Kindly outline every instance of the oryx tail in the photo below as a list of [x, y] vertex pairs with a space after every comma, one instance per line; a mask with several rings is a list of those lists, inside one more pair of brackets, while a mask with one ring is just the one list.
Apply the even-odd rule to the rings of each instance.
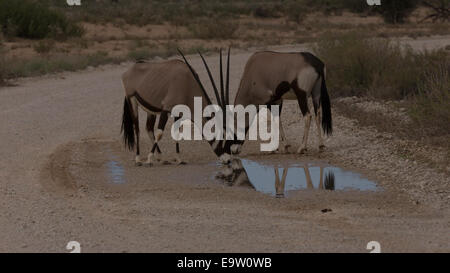
[[325, 78], [323, 73], [321, 77], [322, 78], [321, 89], [320, 101], [322, 110], [322, 128], [325, 134], [330, 135], [332, 134], [332, 121], [331, 106], [330, 99], [327, 88]]
[[135, 145], [134, 125], [133, 124], [133, 115], [131, 105], [129, 100], [126, 96], [124, 100], [123, 113], [121, 131], [125, 145], [129, 150], [133, 150]]

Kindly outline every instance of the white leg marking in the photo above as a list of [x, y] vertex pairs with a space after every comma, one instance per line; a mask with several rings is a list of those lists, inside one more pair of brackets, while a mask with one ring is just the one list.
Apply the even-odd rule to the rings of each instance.
[[312, 117], [310, 113], [306, 113], [308, 114], [305, 117], [305, 123], [304, 134], [302, 144], [298, 150], [297, 153], [302, 153], [306, 151], [307, 149], [307, 144], [309, 132], [311, 120]]
[[289, 144], [288, 143], [286, 140], [285, 134], [282, 123], [282, 119], [280, 117], [279, 121], [280, 131], [281, 142], [282, 142], [280, 146], [279, 151], [282, 153], [287, 153], [288, 151]]
[[320, 106], [317, 110], [317, 114], [315, 118], [318, 135], [319, 141], [319, 149], [320, 149], [324, 148], [324, 144], [322, 135], [321, 120], [321, 108]]
[[142, 163], [141, 159], [139, 155], [138, 154], [135, 158], [135, 164], [138, 166], [142, 165]]
[[154, 153], [150, 152], [148, 155], [147, 159], [146, 164], [151, 164], [149, 165], [156, 163], [157, 160]]
[[163, 135], [163, 131], [161, 129], [157, 129], [155, 133], [155, 141], [158, 142], [159, 142]]

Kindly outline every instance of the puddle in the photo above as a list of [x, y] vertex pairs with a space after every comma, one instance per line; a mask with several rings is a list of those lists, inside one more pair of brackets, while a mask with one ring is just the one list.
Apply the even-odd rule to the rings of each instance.
[[122, 184], [126, 183], [125, 179], [124, 178], [124, 169], [122, 165], [117, 161], [112, 158], [111, 160], [106, 163], [107, 171], [109, 179], [109, 183], [110, 182], [114, 184]]
[[234, 159], [231, 165], [226, 167], [216, 177], [225, 182], [231, 186], [244, 186], [253, 188], [258, 191], [266, 194], [270, 194], [279, 197], [283, 197], [290, 191], [310, 189], [338, 191], [347, 190], [374, 191], [378, 190], [376, 183], [365, 178], [360, 174], [342, 169], [337, 167], [323, 164], [305, 163], [295, 163], [289, 162], [273, 164], [245, 159]]

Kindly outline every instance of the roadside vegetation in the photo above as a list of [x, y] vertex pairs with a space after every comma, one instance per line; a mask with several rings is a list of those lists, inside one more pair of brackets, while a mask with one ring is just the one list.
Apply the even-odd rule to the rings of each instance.
[[334, 98], [353, 97], [366, 98], [373, 101], [388, 102], [396, 107], [398, 112], [402, 112], [409, 117], [406, 122], [380, 109], [372, 112], [356, 107], [351, 103], [336, 103], [337, 110], [348, 117], [355, 119], [362, 125], [375, 127], [381, 131], [394, 133], [401, 138], [411, 140], [418, 140], [445, 148], [450, 156], [450, 55], [448, 50], [444, 49], [432, 51], [414, 51], [391, 40], [382, 38], [370, 38], [362, 39], [358, 33], [351, 33], [343, 36], [334, 36], [330, 35], [320, 40], [315, 47], [315, 51], [324, 61], [327, 65], [327, 80], [331, 94]]

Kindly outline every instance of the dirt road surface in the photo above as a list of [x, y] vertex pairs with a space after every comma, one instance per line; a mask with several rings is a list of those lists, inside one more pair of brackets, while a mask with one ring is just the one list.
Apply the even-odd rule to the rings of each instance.
[[[246, 143], [242, 157], [259, 157], [276, 162], [282, 158], [304, 161], [320, 161], [360, 172], [377, 183], [382, 190], [375, 192], [330, 192], [306, 189], [291, 198], [277, 199], [250, 189], [226, 186], [213, 180], [216, 159], [206, 141], [181, 143], [181, 151], [188, 164], [183, 166], [161, 165], [150, 167], [135, 167], [132, 160], [134, 155], [123, 148], [119, 134], [124, 93], [119, 76], [131, 65], [127, 63], [119, 66], [104, 66], [97, 69], [18, 80], [18, 86], [0, 88], [0, 152], [0, 252], [68, 252], [65, 245], [70, 241], [79, 241], [83, 252], [230, 252], [368, 252], [366, 246], [369, 241], [379, 241], [383, 252], [449, 252], [450, 181], [446, 175], [396, 156], [392, 151], [396, 140], [391, 136], [368, 129], [358, 128], [354, 121], [334, 113], [335, 134], [326, 140], [326, 150], [320, 154], [317, 148], [314, 126], [311, 133], [310, 149], [306, 155], [260, 154], [257, 143]], [[303, 122], [297, 105], [289, 103], [283, 110], [282, 118], [288, 125], [287, 136], [295, 151], [303, 135]], [[234, 97], [244, 65], [251, 53], [234, 51], [231, 63], [231, 87]], [[126, 183], [118, 185], [109, 184], [107, 163], [113, 161], [121, 166]], [[167, 130], [161, 145], [167, 159], [174, 155], [174, 144]], [[190, 56], [192, 63], [209, 89], [206, 73], [197, 56]], [[438, 39], [433, 37], [431, 47], [449, 44], [449, 37]], [[206, 58], [217, 76], [217, 54]], [[301, 45], [275, 48], [285, 51], [303, 50]], [[148, 147], [148, 141], [144, 132], [142, 136], [144, 152]], [[415, 42], [421, 47], [428, 42]]]

